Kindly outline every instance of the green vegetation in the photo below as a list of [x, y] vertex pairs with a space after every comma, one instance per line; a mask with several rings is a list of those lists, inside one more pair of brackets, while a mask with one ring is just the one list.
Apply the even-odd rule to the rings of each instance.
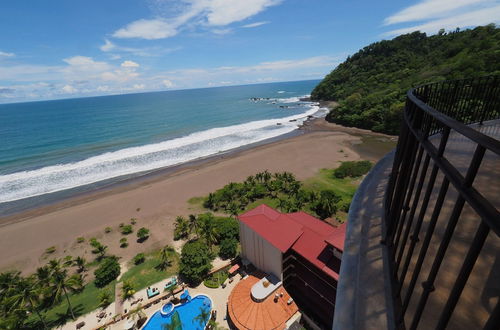
[[123, 225], [121, 228], [121, 233], [124, 235], [128, 235], [132, 233], [133, 232], [133, 228], [132, 225]]
[[109, 233], [113, 230], [112, 229], [111, 227], [106, 227], [104, 231], [106, 232], [104, 233]]
[[137, 223], [137, 219], [135, 218], [131, 218], [131, 224], [134, 225]]
[[45, 251], [46, 254], [51, 254], [55, 252], [56, 251], [56, 247], [54, 246], [50, 246], [52, 247], [47, 248]]
[[221, 240], [219, 252], [219, 256], [223, 259], [231, 259], [235, 257], [236, 257], [238, 249], [238, 242], [236, 239], [232, 238]]
[[159, 267], [162, 262], [159, 251], [155, 251], [150, 253], [145, 254], [145, 261], [137, 265], [134, 265], [134, 261], [132, 261], [130, 268], [119, 278], [124, 281], [129, 281], [134, 284], [135, 290], [139, 290], [149, 286], [166, 278], [174, 275], [178, 273], [179, 265], [179, 255], [172, 249], [165, 249], [169, 262], [167, 267]]
[[393, 39], [373, 43], [349, 57], [321, 81], [311, 93], [312, 100], [337, 100], [340, 105], [329, 113], [326, 120], [344, 125], [357, 127], [390, 134], [398, 134], [402, 111], [407, 89], [426, 83], [454, 79], [467, 78], [500, 73], [500, 62], [497, 58], [500, 51], [500, 29], [493, 24], [473, 29], [446, 33], [443, 29], [436, 35], [428, 36], [424, 33], [416, 32], [399, 36]]
[[134, 264], [137, 265], [143, 263], [145, 260], [145, 255], [144, 253], [140, 253], [136, 255], [133, 259]]
[[217, 288], [224, 283], [229, 276], [228, 272], [228, 268], [224, 269], [216, 272], [205, 278], [203, 282], [206, 287], [211, 288]]
[[353, 177], [351, 178], [359, 177], [369, 172], [373, 164], [369, 161], [345, 161], [347, 162], [342, 162], [341, 166], [334, 170], [334, 177], [342, 179], [346, 177]]
[[144, 227], [141, 227], [137, 232], [138, 241], [141, 242], [142, 242], [149, 238], [150, 230]]
[[175, 311], [171, 319], [171, 322], [166, 324], [162, 325], [162, 330], [182, 330], [182, 324], [178, 311]]
[[130, 298], [134, 295], [136, 291], [135, 291], [133, 282], [130, 280], [123, 280], [122, 287], [122, 295], [121, 295], [123, 300], [126, 300]]
[[120, 266], [116, 257], [109, 257], [104, 259], [98, 268], [94, 271], [95, 279], [95, 285], [100, 288], [105, 286], [110, 283], [118, 277], [120, 273]]
[[77, 243], [80, 243], [78, 244], [85, 242], [85, 238], [83, 237], [79, 237], [76, 239]]
[[200, 283], [210, 270], [211, 266], [212, 257], [208, 246], [199, 240], [188, 242], [183, 246], [182, 250], [179, 268], [179, 273], [186, 282], [194, 286]]
[[[286, 172], [271, 174], [268, 170], [247, 178], [243, 183], [230, 183], [217, 191], [208, 195], [204, 202], [204, 207], [217, 211], [224, 211], [234, 216], [259, 205], [265, 203], [271, 207], [277, 208], [286, 213], [300, 211], [304, 211], [323, 219], [333, 216], [339, 208], [339, 203], [349, 202], [357, 186], [353, 186], [353, 192], [347, 195], [345, 192], [338, 194], [338, 189], [330, 184], [326, 187], [309, 187], [296, 179], [292, 173]], [[233, 230], [237, 230], [237, 222]]]
[[128, 246], [128, 242], [126, 237], [122, 237], [124, 238], [121, 238], [119, 242], [120, 242], [120, 247], [122, 248], [126, 248]]

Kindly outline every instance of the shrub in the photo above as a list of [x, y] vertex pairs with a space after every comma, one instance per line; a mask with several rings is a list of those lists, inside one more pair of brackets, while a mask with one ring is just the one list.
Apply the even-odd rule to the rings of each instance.
[[212, 277], [209, 277], [203, 281], [204, 285], [209, 288], [213, 288], [214, 289], [219, 287], [219, 284], [217, 280]]
[[119, 228], [122, 228], [126, 225], [124, 223], [120, 223], [119, 226]]
[[182, 248], [179, 271], [180, 275], [184, 277], [185, 281], [193, 285], [199, 284], [201, 281], [211, 269], [211, 256], [207, 245], [199, 241], [192, 242], [188, 242]]
[[123, 248], [127, 247], [128, 245], [127, 238], [124, 237], [120, 239], [120, 247]]
[[149, 237], [149, 233], [150, 233], [149, 229], [142, 227], [137, 232], [137, 236], [139, 241], [141, 242], [145, 240]]
[[76, 243], [82, 243], [86, 240], [85, 239], [84, 237], [78, 237], [76, 241], [78, 242]]
[[121, 232], [123, 235], [127, 235], [132, 233], [133, 231], [132, 225], [125, 225], [121, 228]]
[[145, 261], [145, 257], [144, 253], [140, 253], [136, 255], [133, 259], [134, 264], [137, 265], [143, 263]]
[[347, 162], [342, 162], [341, 166], [337, 168], [334, 172], [334, 176], [337, 178], [354, 177], [358, 177], [368, 173], [372, 166], [371, 161], [345, 161]]
[[106, 258], [94, 272], [95, 278], [95, 285], [100, 288], [105, 286], [114, 280], [119, 276], [120, 272], [120, 266], [118, 262], [116, 257], [110, 257]]
[[104, 231], [106, 232], [104, 233], [109, 233], [113, 230], [112, 229], [111, 227], [106, 227]]
[[137, 219], [135, 218], [131, 218], [131, 224], [134, 225], [137, 223]]
[[97, 239], [93, 237], [93, 239], [92, 237], [89, 241], [89, 244], [94, 248], [96, 248], [100, 246], [101, 244]]
[[56, 251], [56, 247], [54, 246], [50, 246], [52, 247], [47, 248], [45, 251], [46, 254], [51, 254], [55, 252]]
[[228, 259], [233, 258], [236, 256], [238, 243], [235, 239], [225, 239], [221, 242], [220, 246], [219, 255], [222, 259]]

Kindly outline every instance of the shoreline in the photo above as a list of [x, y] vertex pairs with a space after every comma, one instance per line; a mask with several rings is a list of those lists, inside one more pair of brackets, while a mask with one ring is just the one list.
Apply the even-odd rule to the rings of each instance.
[[[171, 237], [175, 216], [201, 212], [188, 203], [189, 198], [204, 196], [232, 181], [239, 181], [266, 168], [271, 171], [291, 171], [301, 180], [314, 175], [322, 168], [335, 167], [343, 160], [370, 159], [375, 161], [378, 157], [356, 152], [366, 137], [389, 140], [396, 138], [357, 129], [343, 128], [319, 118], [308, 121], [299, 129], [279, 137], [201, 159], [153, 172], [47, 205], [0, 218], [0, 271], [14, 268], [27, 273], [31, 272], [50, 258], [59, 258], [68, 255], [83, 255], [89, 259], [93, 258], [87, 243], [77, 244], [76, 237], [96, 237], [109, 247], [109, 252], [129, 261], [137, 252], [145, 252], [173, 242]], [[117, 229], [119, 223], [126, 222], [131, 218], [138, 218], [138, 227], [145, 226], [151, 230], [152, 236], [144, 243], [135, 242], [134, 235], [130, 237], [128, 249], [121, 249], [118, 242], [122, 236]], [[45, 255], [44, 250], [51, 246], [56, 246], [57, 250], [54, 254]], [[105, 234], [103, 229], [108, 226], [113, 227], [113, 233]]]

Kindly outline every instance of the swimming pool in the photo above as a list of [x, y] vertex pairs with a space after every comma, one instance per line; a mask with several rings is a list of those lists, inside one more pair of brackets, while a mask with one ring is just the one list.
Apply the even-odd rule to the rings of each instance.
[[207, 295], [197, 295], [187, 302], [183, 304], [175, 306], [172, 312], [171, 312], [166, 316], [161, 314], [161, 310], [155, 312], [142, 329], [145, 330], [155, 330], [157, 329], [161, 330], [163, 325], [171, 323], [173, 314], [174, 315], [177, 311], [181, 322], [183, 330], [203, 330], [208, 320], [208, 318], [204, 324], [200, 324], [195, 318], [200, 314], [200, 309], [206, 309], [209, 314], [212, 309], [212, 301]]

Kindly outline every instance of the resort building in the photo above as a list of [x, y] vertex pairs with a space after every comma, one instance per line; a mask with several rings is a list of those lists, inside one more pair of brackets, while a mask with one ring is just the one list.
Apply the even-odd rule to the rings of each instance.
[[[329, 329], [332, 325], [337, 283], [338, 279], [345, 237], [345, 225], [336, 228], [304, 212], [299, 212], [283, 214], [264, 204], [239, 216], [240, 224], [240, 231], [241, 255], [244, 263], [250, 263], [260, 271], [266, 274], [261, 280], [270, 282], [268, 289], [269, 294], [282, 291], [291, 297], [306, 320], [320, 328]], [[257, 286], [250, 291], [254, 302], [259, 303]]]

